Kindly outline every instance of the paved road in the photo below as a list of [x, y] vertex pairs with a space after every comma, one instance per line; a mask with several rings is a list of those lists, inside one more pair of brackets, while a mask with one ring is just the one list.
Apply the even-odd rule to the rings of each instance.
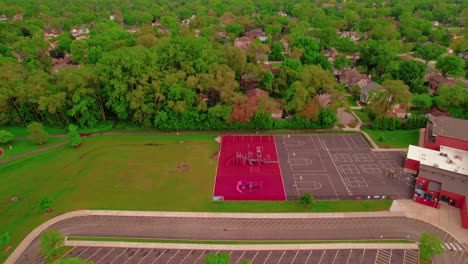
[[217, 254], [222, 252], [229, 254], [231, 263], [242, 263], [243, 260], [249, 260], [253, 264], [304, 264], [308, 263], [315, 264], [340, 264], [344, 263], [351, 264], [392, 263], [418, 264], [419, 253], [417, 249], [338, 249], [316, 250], [236, 250], [228, 251], [206, 250], [155, 249], [123, 248], [77, 247], [70, 252], [64, 257], [78, 257], [99, 264], [116, 264], [127, 263], [150, 264], [160, 263], [171, 264], [203, 264], [206, 257], [211, 253]]
[[[84, 216], [68, 219], [53, 225], [50, 229], [59, 229], [65, 236], [88, 236], [121, 237], [159, 238], [176, 239], [217, 240], [328, 240], [351, 239], [408, 239], [418, 240], [421, 233], [428, 232], [434, 232], [445, 242], [456, 242], [454, 238], [444, 231], [430, 224], [417, 220], [403, 217], [369, 218], [335, 218], [293, 219], [242, 219], [236, 218], [148, 217], [110, 216]], [[17, 263], [37, 263], [41, 261], [38, 250], [38, 239], [36, 239], [23, 254]]]

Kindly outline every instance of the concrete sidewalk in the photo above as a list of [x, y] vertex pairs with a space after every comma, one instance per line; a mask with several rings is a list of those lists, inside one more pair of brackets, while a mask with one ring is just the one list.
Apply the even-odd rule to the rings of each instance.
[[392, 205], [391, 211], [397, 212], [400, 211], [404, 213], [407, 217], [416, 219], [427, 222], [444, 230], [455, 238], [467, 248], [468, 246], [468, 230], [464, 229], [461, 224], [461, 219], [460, 210], [441, 202], [441, 207], [438, 209], [420, 204], [408, 199], [409, 200], [400, 200], [394, 201], [394, 205]]
[[173, 243], [156, 243], [134, 242], [116, 242], [94, 241], [70, 241], [66, 240], [65, 246], [96, 247], [130, 248], [153, 248], [176, 249], [201, 250], [311, 250], [334, 249], [418, 249], [418, 244], [414, 243], [335, 243], [313, 244], [247, 244], [243, 245], [211, 244], [195, 244]]

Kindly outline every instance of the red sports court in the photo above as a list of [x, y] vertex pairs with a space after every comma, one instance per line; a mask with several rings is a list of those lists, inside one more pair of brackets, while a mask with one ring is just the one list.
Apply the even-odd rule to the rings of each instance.
[[214, 199], [222, 200], [286, 200], [285, 192], [282, 179], [274, 138], [273, 136], [232, 136], [230, 135], [221, 137], [221, 148], [219, 156], [214, 192]]

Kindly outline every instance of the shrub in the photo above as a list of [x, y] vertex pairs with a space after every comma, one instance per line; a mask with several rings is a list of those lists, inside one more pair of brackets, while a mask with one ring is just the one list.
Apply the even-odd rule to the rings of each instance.
[[46, 196], [43, 196], [39, 201], [39, 206], [42, 212], [44, 212], [51, 208], [51, 207], [54, 202], [50, 197]]
[[33, 122], [27, 126], [27, 128], [33, 141], [38, 144], [41, 145], [47, 142], [48, 138], [48, 133], [44, 131], [42, 123], [34, 122]]
[[307, 207], [309, 207], [313, 202], [313, 197], [311, 193], [307, 192], [306, 192], [302, 195], [304, 196], [301, 196], [300, 200], [301, 204], [302, 204]]
[[14, 135], [10, 132], [5, 130], [0, 130], [0, 145], [4, 144], [8, 144], [9, 143], [14, 139]]
[[70, 124], [68, 127], [69, 133], [68, 133], [70, 141], [70, 144], [73, 146], [71, 147], [76, 147], [80, 145], [81, 143], [81, 138], [78, 132], [77, 131], [77, 126]]

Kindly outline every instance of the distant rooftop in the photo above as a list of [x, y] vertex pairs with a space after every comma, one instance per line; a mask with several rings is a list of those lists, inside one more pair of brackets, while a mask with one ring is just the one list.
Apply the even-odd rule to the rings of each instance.
[[438, 151], [410, 145], [408, 151], [407, 158], [410, 159], [419, 161], [421, 165], [422, 164], [431, 167], [452, 172], [457, 173], [468, 176], [468, 151], [459, 150], [457, 149], [444, 146], [440, 146], [440, 151]]
[[433, 122], [433, 127], [432, 134], [438, 136], [442, 136], [465, 141], [468, 141], [468, 120], [461, 119], [450, 117], [445, 116], [441, 116], [435, 117], [429, 114], [429, 119]]

